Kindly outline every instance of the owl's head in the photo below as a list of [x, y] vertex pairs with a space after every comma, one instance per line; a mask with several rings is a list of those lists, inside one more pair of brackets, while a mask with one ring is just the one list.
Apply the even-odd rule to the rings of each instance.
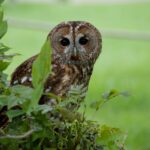
[[69, 22], [64, 22], [57, 25], [50, 33], [48, 37], [50, 38], [52, 49], [53, 57], [60, 61], [61, 63], [70, 64], [83, 64], [91, 62], [95, 62], [101, 51], [102, 45], [102, 41], [100, 32], [92, 25], [90, 23], [79, 21], [71, 21]]

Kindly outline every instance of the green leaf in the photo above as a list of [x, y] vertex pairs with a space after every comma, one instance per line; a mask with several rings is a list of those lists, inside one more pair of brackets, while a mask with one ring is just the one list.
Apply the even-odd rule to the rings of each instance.
[[10, 87], [10, 90], [12, 94], [18, 97], [20, 97], [24, 99], [31, 99], [32, 97], [33, 89], [29, 87], [21, 85], [18, 85]]
[[44, 44], [42, 48], [40, 53], [37, 58], [33, 64], [32, 69], [32, 82], [34, 89], [32, 96], [31, 106], [29, 107], [34, 108], [35, 108], [38, 103], [41, 96], [43, 94], [44, 84], [47, 78], [51, 71], [51, 49], [50, 42], [47, 40]]
[[0, 43], [0, 54], [8, 51], [10, 48], [2, 43]]
[[9, 84], [7, 80], [8, 75], [2, 72], [0, 72], [0, 89], [1, 89], [0, 92], [1, 95], [2, 93], [1, 94], [2, 90], [1, 92], [2, 89], [5, 89], [5, 93], [6, 92], [8, 88], [7, 87]]
[[39, 100], [40, 99], [43, 92], [43, 85], [40, 85], [36, 88], [35, 88], [32, 94], [32, 100], [30, 104], [30, 106], [28, 112], [29, 113], [37, 107]]
[[6, 114], [10, 120], [11, 120], [16, 117], [24, 114], [23, 110], [19, 109], [14, 109], [16, 110], [10, 110], [6, 112]]
[[92, 102], [90, 106], [92, 108], [96, 110], [96, 111], [100, 109], [106, 101], [102, 99], [102, 100]]
[[42, 84], [42, 86], [45, 82], [45, 81], [50, 73], [51, 69], [51, 51], [50, 42], [47, 40], [43, 46], [40, 53], [37, 58], [33, 64], [32, 71], [32, 77], [33, 81], [32, 81], [34, 88], [35, 88]]
[[[18, 107], [19, 106], [20, 107], [25, 111], [29, 110], [25, 107], [28, 107], [26, 106], [28, 102], [29, 103], [29, 100], [28, 99], [20, 98], [16, 96], [12, 95], [11, 95], [9, 96], [8, 97], [7, 106], [8, 110], [12, 108]], [[29, 108], [29, 104], [28, 105]]]
[[126, 97], [130, 96], [129, 92], [125, 91], [123, 91], [121, 92], [114, 89], [110, 90], [110, 91], [103, 94], [102, 97], [103, 98], [106, 100], [109, 100], [113, 98], [118, 96], [122, 96]]
[[26, 101], [29, 101], [32, 97], [33, 89], [25, 86], [20, 85], [16, 85], [16, 86], [9, 87], [11, 88], [9, 89], [11, 94], [7, 96], [8, 98], [8, 102], [7, 104], [9, 110], [11, 108], [19, 105], [19, 106], [23, 107], [24, 103], [26, 103]]
[[2, 72], [3, 71], [9, 66], [10, 62], [5, 62], [0, 60], [0, 71]]
[[103, 94], [102, 97], [105, 99], [111, 99], [119, 95], [120, 93], [120, 92], [114, 89], [110, 90], [110, 91]]
[[4, 36], [7, 31], [7, 23], [8, 22], [4, 21], [0, 23], [0, 39]]
[[6, 106], [8, 103], [8, 97], [5, 95], [0, 95], [0, 106]]
[[22, 103], [20, 102], [24, 100], [22, 98], [18, 98], [18, 97], [14, 95], [10, 95], [9, 97], [8, 95], [8, 104], [7, 105], [8, 109], [9, 109], [16, 106], [20, 103]]
[[3, 19], [3, 10], [1, 6], [0, 9], [0, 25]]
[[37, 109], [35, 110], [37, 111], [41, 111], [42, 114], [45, 114], [51, 111], [52, 111], [53, 108], [51, 108], [53, 107], [45, 104], [42, 105], [38, 105]]
[[15, 56], [19, 55], [20, 54], [12, 54], [8, 55], [0, 55], [0, 60], [5, 60], [9, 61]]

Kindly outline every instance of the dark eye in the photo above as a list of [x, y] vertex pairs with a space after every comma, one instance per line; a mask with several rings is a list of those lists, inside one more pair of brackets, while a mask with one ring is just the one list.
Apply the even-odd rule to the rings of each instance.
[[60, 41], [61, 45], [63, 46], [67, 46], [71, 43], [70, 42], [68, 38], [62, 38]]
[[79, 39], [79, 43], [82, 45], [86, 45], [88, 42], [88, 41], [87, 37], [82, 37]]

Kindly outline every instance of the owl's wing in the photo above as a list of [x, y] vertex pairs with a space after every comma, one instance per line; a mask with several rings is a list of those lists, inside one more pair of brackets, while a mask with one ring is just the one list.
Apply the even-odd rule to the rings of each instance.
[[37, 57], [37, 55], [34, 56], [28, 59], [16, 68], [16, 69], [12, 75], [10, 83], [13, 87], [13, 85], [17, 85], [19, 84], [32, 87], [32, 79], [31, 75], [32, 71], [32, 65], [35, 60]]

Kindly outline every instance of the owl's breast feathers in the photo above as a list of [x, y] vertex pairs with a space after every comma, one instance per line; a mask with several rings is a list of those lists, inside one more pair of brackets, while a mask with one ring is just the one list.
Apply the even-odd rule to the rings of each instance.
[[[46, 93], [50, 92], [55, 94], [56, 95], [61, 97], [65, 97], [70, 89], [70, 88], [74, 86], [78, 86], [82, 85], [83, 89], [84, 87], [84, 92], [86, 92], [85, 89], [87, 90], [89, 80], [92, 72], [93, 66], [91, 65], [83, 65], [77, 64], [79, 65], [73, 64], [62, 64], [58, 63], [55, 59], [55, 61], [52, 61], [52, 71], [45, 83], [45, 85], [44, 92]], [[31, 77], [32, 71], [32, 65], [34, 61], [37, 57], [37, 55], [36, 55], [27, 60], [18, 67], [12, 75], [11, 85], [17, 85], [19, 84], [32, 87], [32, 75]], [[45, 103], [48, 99], [47, 97], [43, 96], [42, 95], [40, 102], [41, 103]]]

